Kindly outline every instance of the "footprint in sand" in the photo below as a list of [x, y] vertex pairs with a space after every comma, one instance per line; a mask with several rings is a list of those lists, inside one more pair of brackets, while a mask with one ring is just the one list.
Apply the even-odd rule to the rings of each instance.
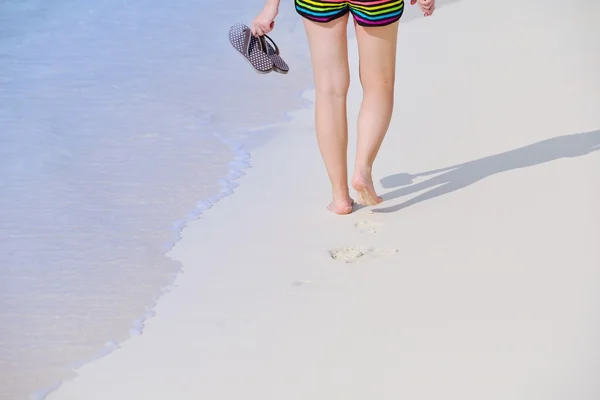
[[292, 283], [292, 286], [297, 287], [299, 287], [307, 285], [312, 283], [312, 281], [308, 280], [297, 280]]
[[368, 234], [375, 234], [379, 231], [382, 226], [383, 225], [379, 222], [371, 220], [364, 220], [356, 223], [355, 226], [361, 233]]
[[343, 247], [331, 250], [330, 249], [329, 253], [332, 259], [344, 262], [345, 263], [352, 263], [357, 261], [362, 258], [375, 258], [393, 255], [398, 252], [398, 249], [388, 250], [371, 248], [363, 247]]

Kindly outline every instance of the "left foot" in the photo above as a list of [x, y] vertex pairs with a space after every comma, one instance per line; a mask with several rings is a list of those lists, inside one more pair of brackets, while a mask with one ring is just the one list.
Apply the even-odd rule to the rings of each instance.
[[365, 172], [355, 172], [354, 176], [352, 180], [352, 187], [358, 192], [359, 198], [359, 203], [363, 205], [370, 206], [376, 205], [382, 202], [384, 200], [376, 194], [370, 172], [363, 171]]

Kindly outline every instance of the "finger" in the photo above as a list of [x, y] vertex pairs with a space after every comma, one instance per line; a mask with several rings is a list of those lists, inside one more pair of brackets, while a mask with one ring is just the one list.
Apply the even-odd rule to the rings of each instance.
[[258, 27], [257, 25], [256, 30], [256, 35], [254, 36], [263, 36], [264, 34], [264, 33], [259, 25]]
[[417, 0], [411, 0], [410, 4], [413, 5], [415, 5], [417, 2]]
[[268, 33], [272, 30], [270, 24], [268, 25], [262, 24], [260, 27], [261, 31], [262, 29], [263, 34], [267, 34]]
[[259, 34], [257, 33], [258, 27], [258, 23], [255, 21], [254, 21], [251, 26], [250, 28], [252, 35], [256, 37]]
[[425, 9], [429, 10], [435, 3], [430, 1], [423, 1], [419, 3], [421, 4], [420, 5], [421, 9]]
[[266, 24], [262, 24], [261, 27], [261, 28], [265, 34], [270, 32], [273, 30], [274, 26], [274, 21], [269, 22], [271, 23]]

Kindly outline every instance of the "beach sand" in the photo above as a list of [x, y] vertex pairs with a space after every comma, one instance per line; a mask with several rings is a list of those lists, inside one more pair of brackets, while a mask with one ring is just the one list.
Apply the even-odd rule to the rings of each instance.
[[[342, 217], [326, 212], [330, 189], [314, 138], [312, 109], [297, 110], [281, 133], [252, 151], [251, 165], [236, 191], [183, 230], [182, 239], [169, 254], [185, 266], [171, 291], [158, 301], [155, 316], [147, 321], [142, 335], [124, 343], [120, 349], [77, 370], [78, 376], [47, 397], [51, 400], [190, 399], [420, 399], [502, 400], [567, 399], [591, 400], [600, 398], [600, 244], [600, 52], [596, 43], [600, 30], [593, 17], [600, 9], [597, 2], [583, 0], [569, 3], [554, 1], [504, 2], [465, 0], [443, 3], [432, 18], [418, 19], [416, 10], [408, 8], [400, 32], [395, 115], [374, 172], [385, 203]], [[350, 144], [356, 141], [355, 125], [361, 94], [357, 71], [356, 44], [351, 41], [352, 88], [349, 96]]]

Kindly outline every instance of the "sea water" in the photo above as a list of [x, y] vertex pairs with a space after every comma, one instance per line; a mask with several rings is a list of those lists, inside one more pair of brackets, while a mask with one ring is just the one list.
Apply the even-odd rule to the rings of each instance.
[[241, 2], [130, 0], [0, 0], [0, 400], [39, 398], [72, 374], [72, 368], [103, 355], [134, 334], [140, 334], [156, 300], [180, 270], [180, 265], [164, 256], [187, 221], [198, 218], [205, 209], [233, 190], [236, 180], [251, 163], [251, 156], [240, 143], [259, 143], [286, 121], [285, 111], [300, 106], [299, 92], [309, 84], [310, 75], [301, 25], [290, 2], [284, 2], [274, 36], [291, 68], [289, 75], [257, 75], [228, 42], [228, 27], [237, 22], [249, 23], [261, 8], [264, 0], [246, 0]]

